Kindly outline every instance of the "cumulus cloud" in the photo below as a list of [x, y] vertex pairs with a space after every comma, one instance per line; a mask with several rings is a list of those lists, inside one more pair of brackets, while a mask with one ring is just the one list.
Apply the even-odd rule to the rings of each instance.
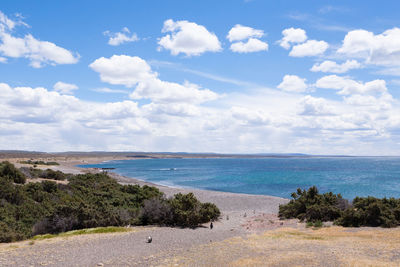
[[159, 104], [153, 103], [148, 104], [143, 106], [143, 110], [149, 114], [153, 115], [154, 114], [161, 114], [180, 117], [185, 117], [196, 116], [201, 114], [201, 112], [198, 106], [192, 104], [184, 103], [174, 103], [173, 105], [160, 103]]
[[376, 110], [387, 110], [391, 108], [394, 101], [393, 97], [388, 93], [383, 93], [382, 95], [378, 96], [367, 95], [363, 95], [357, 94], [348, 96], [344, 98], [344, 102], [350, 105], [355, 106], [367, 106], [372, 107]]
[[181, 53], [187, 56], [197, 56], [202, 54], [206, 52], [218, 52], [222, 50], [220, 42], [217, 37], [214, 33], [208, 31], [204, 26], [196, 24], [196, 23], [183, 20], [184, 21], [176, 21], [176, 22], [171, 19], [165, 21], [162, 31], [164, 33], [171, 32], [163, 37], [158, 41], [159, 46], [159, 50], [163, 49], [170, 50], [172, 55], [177, 55]]
[[15, 37], [12, 35], [12, 31], [16, 23], [9, 19], [1, 12], [0, 21], [0, 54], [5, 57], [20, 58], [22, 57], [30, 59], [30, 65], [35, 68], [40, 68], [47, 64], [53, 65], [62, 64], [73, 64], [78, 62], [80, 56], [64, 48], [58, 46], [51, 42], [38, 40], [30, 34], [25, 35], [23, 38], [19, 37]]
[[244, 26], [237, 24], [230, 30], [227, 36], [230, 42], [233, 42], [230, 47], [231, 51], [239, 53], [247, 53], [263, 51], [268, 51], [268, 43], [258, 39], [265, 35], [262, 30], [258, 30], [250, 27]]
[[305, 31], [303, 29], [299, 28], [289, 28], [282, 31], [283, 38], [277, 42], [281, 45], [280, 46], [286, 49], [288, 49], [290, 48], [292, 44], [298, 43], [302, 43], [307, 40], [307, 36]]
[[239, 41], [251, 38], [260, 38], [264, 36], [264, 32], [261, 30], [255, 29], [247, 26], [243, 26], [239, 24], [236, 24], [229, 32], [227, 36], [227, 39], [231, 42], [235, 41]]
[[297, 57], [315, 56], [323, 54], [328, 48], [329, 47], [328, 43], [324, 41], [308, 40], [307, 42], [294, 46], [293, 47], [288, 56]]
[[87, 126], [94, 121], [103, 120], [109, 120], [130, 119], [140, 115], [140, 111], [136, 102], [130, 101], [103, 103], [87, 102], [79, 99], [73, 96], [65, 95], [55, 91], [50, 91], [41, 87], [36, 88], [26, 87], [17, 87], [13, 88], [6, 84], [0, 82], [0, 107], [7, 113], [0, 115], [0, 119], [6, 119], [26, 123], [35, 123], [44, 124], [49, 122], [62, 124], [68, 121], [72, 120]]
[[374, 80], [366, 83], [355, 81], [351, 79], [345, 77], [341, 77], [336, 75], [328, 75], [330, 76], [325, 76], [316, 81], [316, 87], [320, 88], [340, 90], [337, 93], [341, 95], [362, 94], [366, 94], [383, 93], [387, 92], [386, 82], [383, 80]]
[[117, 46], [123, 44], [123, 43], [132, 42], [138, 41], [139, 39], [136, 33], [131, 34], [130, 30], [126, 27], [124, 27], [121, 32], [113, 33], [109, 31], [106, 31], [103, 33], [104, 35], [109, 37], [108, 44], [113, 46]]
[[[245, 153], [254, 152], [287, 152], [300, 151], [306, 153], [353, 154], [369, 154], [382, 144], [377, 140], [381, 140], [390, 145], [388, 150], [376, 150], [383, 154], [397, 153], [399, 147], [385, 136], [396, 133], [400, 127], [399, 104], [395, 101], [389, 102], [390, 97], [384, 93], [371, 99], [370, 95], [346, 95], [343, 102], [316, 97], [293, 94], [265, 88], [255, 93], [243, 92], [231, 94], [218, 100], [220, 104], [213, 107], [184, 102], [165, 102], [140, 105], [133, 101], [110, 102], [100, 103], [84, 101], [72, 96], [41, 88], [19, 87], [13, 88], [6, 84], [0, 84], [0, 137], [5, 149], [25, 149], [53, 151], [68, 150], [100, 150], [193, 151], [204, 152], [208, 151]], [[365, 138], [374, 143], [373, 147], [362, 145]], [[326, 146], [327, 141], [331, 146]]]
[[376, 35], [372, 32], [360, 29], [348, 32], [344, 39], [341, 47], [336, 51], [340, 54], [350, 57], [364, 59], [366, 64], [372, 64], [388, 66], [400, 65], [400, 29], [396, 27], [395, 28], [387, 30], [381, 34]]
[[65, 83], [60, 81], [55, 84], [54, 83], [53, 89], [58, 92], [62, 94], [72, 94], [73, 92], [73, 91], [78, 89], [78, 86], [74, 84]]
[[138, 57], [134, 57], [123, 55], [115, 55], [110, 58], [99, 58], [89, 65], [93, 70], [99, 73], [102, 81], [112, 84], [124, 85], [127, 87], [134, 87], [135, 89], [130, 96], [133, 99], [142, 99], [146, 98], [158, 102], [169, 102], [167, 101], [181, 102], [200, 103], [217, 99], [218, 95], [210, 90], [208, 89], [202, 89], [197, 85], [186, 82], [182, 84], [171, 82], [163, 81], [158, 78], [158, 73], [152, 71], [150, 65], [144, 60]]
[[230, 48], [233, 52], [244, 53], [256, 52], [263, 51], [267, 51], [268, 49], [268, 45], [267, 43], [257, 39], [251, 38], [246, 42], [236, 42], [232, 44], [231, 44]]
[[283, 81], [276, 87], [284, 91], [291, 92], [295, 92], [299, 93], [304, 92], [306, 91], [308, 87], [306, 83], [306, 79], [301, 78], [295, 75], [286, 75], [283, 77]]
[[101, 81], [116, 85], [123, 85], [127, 87], [133, 87], [140, 82], [149, 80], [156, 79], [157, 73], [153, 72], [149, 64], [144, 60], [139, 57], [133, 57], [125, 55], [114, 55], [110, 58], [101, 57], [97, 59], [89, 65], [92, 69], [100, 74]]
[[307, 95], [300, 102], [301, 108], [300, 115], [319, 116], [323, 116], [332, 115], [334, 114], [333, 107], [329, 104], [327, 100], [323, 98], [318, 98]]
[[249, 108], [234, 106], [236, 107], [232, 107], [230, 111], [232, 116], [237, 119], [241, 121], [243, 123], [250, 125], [266, 125], [270, 123], [270, 119], [269, 115], [265, 111], [259, 110], [249, 109]]
[[345, 62], [341, 64], [337, 64], [336, 62], [328, 60], [325, 61], [321, 63], [318, 63], [314, 64], [310, 70], [314, 72], [323, 72], [340, 73], [344, 73], [352, 69], [356, 69], [361, 68], [361, 64], [358, 61], [354, 60], [348, 60]]

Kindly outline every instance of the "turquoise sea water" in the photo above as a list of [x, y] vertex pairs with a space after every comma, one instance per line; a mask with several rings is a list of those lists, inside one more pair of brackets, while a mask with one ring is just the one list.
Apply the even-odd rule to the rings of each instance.
[[81, 167], [115, 168], [114, 172], [126, 176], [164, 185], [180, 187], [186, 187], [229, 192], [270, 195], [288, 198], [299, 187], [305, 189], [315, 184], [323, 192], [331, 191], [335, 193], [340, 193], [346, 198], [352, 199], [356, 196], [400, 197], [400, 157], [332, 157], [316, 158], [252, 158], [186, 159], [143, 159], [111, 161], [93, 165], [81, 165]]

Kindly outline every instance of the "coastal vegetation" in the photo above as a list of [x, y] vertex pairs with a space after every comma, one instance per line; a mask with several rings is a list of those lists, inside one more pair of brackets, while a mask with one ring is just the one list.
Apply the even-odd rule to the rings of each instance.
[[373, 197], [356, 197], [351, 203], [338, 194], [328, 193], [320, 194], [315, 186], [305, 190], [298, 189], [291, 195], [293, 199], [288, 204], [280, 205], [278, 216], [282, 219], [296, 218], [309, 223], [309, 225], [321, 222], [332, 221], [337, 225], [348, 227], [370, 226], [375, 227], [379, 226], [384, 227], [395, 227], [400, 225], [400, 199], [392, 198], [383, 198], [381, 199]]
[[34, 179], [37, 178], [42, 178], [56, 180], [60, 181], [67, 180], [73, 177], [73, 176], [74, 175], [61, 172], [61, 171], [49, 169], [44, 170], [31, 167], [21, 167], [19, 170], [28, 178]]
[[[157, 188], [149, 186], [127, 185], [122, 185], [104, 173], [98, 174], [67, 175], [63, 178], [68, 179], [68, 184], [59, 184], [48, 180], [35, 183], [26, 183], [26, 169], [22, 171], [9, 162], [1, 162], [0, 167], [0, 242], [9, 242], [26, 239], [39, 234], [54, 234], [74, 230], [98, 227], [154, 224], [187, 227], [194, 227], [209, 221], [218, 219], [220, 211], [213, 203], [200, 203], [192, 193], [186, 194], [178, 194], [168, 199]], [[48, 179], [60, 180], [62, 176], [57, 172], [45, 170]], [[28, 170], [40, 176], [44, 173], [34, 170]]]

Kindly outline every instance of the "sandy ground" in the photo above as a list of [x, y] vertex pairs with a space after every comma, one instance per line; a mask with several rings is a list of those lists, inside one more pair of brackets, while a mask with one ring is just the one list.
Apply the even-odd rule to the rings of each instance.
[[[348, 229], [340, 227], [327, 227], [317, 230], [306, 228], [304, 224], [294, 220], [280, 221], [276, 216], [279, 205], [288, 201], [278, 197], [228, 193], [212, 191], [180, 189], [161, 186], [157, 186], [168, 196], [181, 192], [193, 192], [201, 200], [215, 203], [223, 212], [219, 221], [214, 223], [214, 228], [210, 229], [208, 224], [195, 229], [188, 229], [165, 227], [131, 227], [132, 231], [127, 233], [102, 234], [86, 235], [37, 241], [26, 241], [9, 244], [0, 244], [0, 266], [400, 266], [400, 229], [377, 229], [370, 228]], [[95, 172], [100, 170], [85, 170], [75, 167], [76, 164], [92, 163], [115, 159], [125, 159], [116, 157], [88, 158], [47, 158], [48, 162], [55, 160], [62, 165], [50, 167], [68, 173]], [[121, 183], [152, 184], [111, 173], [109, 174]], [[154, 241], [148, 245], [145, 240], [151, 235]], [[10, 159], [17, 164], [21, 159]], [[45, 168], [50, 166], [39, 166]]]

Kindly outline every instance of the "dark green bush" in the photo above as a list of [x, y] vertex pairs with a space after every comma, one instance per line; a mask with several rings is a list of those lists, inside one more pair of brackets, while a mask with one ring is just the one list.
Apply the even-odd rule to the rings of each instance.
[[21, 167], [20, 170], [24, 175], [30, 178], [42, 178], [56, 180], [65, 180], [70, 178], [74, 175], [64, 173], [58, 170], [46, 169], [47, 170], [38, 169], [30, 167]]
[[367, 197], [363, 198], [357, 197], [353, 200], [353, 207], [349, 208], [343, 213], [342, 217], [338, 219], [336, 223], [339, 225], [356, 227], [361, 226], [373, 226], [394, 227], [400, 225], [400, 199], [390, 198], [386, 198], [380, 199], [372, 197]]
[[314, 186], [306, 190], [297, 189], [298, 192], [292, 193], [292, 200], [287, 204], [279, 206], [279, 212], [278, 216], [283, 219], [297, 218], [303, 221], [309, 221], [313, 222], [320, 221], [332, 221], [340, 217], [342, 213], [341, 206], [343, 200], [340, 194], [336, 195], [331, 192], [322, 194], [319, 194], [318, 189]]
[[332, 193], [319, 194], [315, 186], [308, 189], [308, 191], [298, 189], [296, 193], [292, 193], [293, 199], [287, 204], [279, 206], [279, 217], [284, 219], [295, 218], [309, 222], [314, 223], [318, 221], [334, 221], [335, 224], [348, 227], [370, 226], [375, 227], [379, 226], [384, 227], [394, 227], [400, 225], [400, 199], [390, 198], [379, 199], [374, 197], [356, 197], [350, 206], [348, 201], [342, 198], [340, 194], [336, 195]]
[[11, 180], [15, 183], [23, 184], [26, 182], [26, 178], [24, 174], [17, 169], [14, 165], [7, 161], [3, 161], [5, 162], [0, 163], [0, 177], [7, 178]]
[[202, 203], [195, 197], [193, 193], [183, 194], [179, 193], [169, 200], [173, 215], [173, 219], [174, 225], [186, 227], [194, 227], [211, 220], [215, 220], [219, 217], [220, 213], [219, 209], [213, 204], [209, 203]]
[[149, 224], [170, 225], [173, 223], [173, 215], [171, 206], [169, 202], [164, 198], [156, 197], [149, 199], [145, 200], [143, 207], [141, 211], [140, 220], [143, 225]]
[[68, 184], [57, 184], [51, 181], [45, 181], [37, 183], [28, 183], [23, 185], [15, 183], [14, 178], [19, 179], [19, 171], [11, 164], [2, 162], [0, 180], [0, 242], [8, 242], [26, 239], [36, 234], [54, 233], [85, 228], [105, 226], [119, 226], [131, 224], [152, 224], [186, 226], [196, 226], [201, 223], [217, 218], [219, 214], [218, 208], [213, 204], [200, 202], [191, 194], [184, 195], [180, 194], [170, 199], [166, 199], [163, 193], [154, 187], [133, 185], [121, 185], [105, 174], [90, 174], [71, 176]]

